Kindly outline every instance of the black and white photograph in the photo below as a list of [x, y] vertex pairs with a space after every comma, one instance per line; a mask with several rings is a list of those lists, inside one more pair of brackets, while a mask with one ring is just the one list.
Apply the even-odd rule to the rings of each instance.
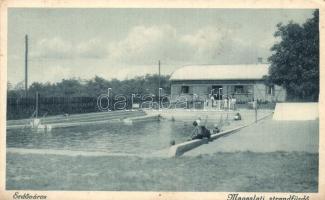
[[149, 192], [191, 192], [225, 193], [221, 199], [230, 200], [301, 200], [323, 199], [324, 195], [313, 199], [310, 195], [319, 194], [322, 186], [320, 171], [320, 155], [323, 148], [320, 137], [320, 31], [321, 2], [318, 7], [294, 8], [178, 7], [112, 6], [85, 7], [56, 5], [48, 2], [40, 6], [7, 6], [6, 11], [6, 33], [4, 54], [6, 62], [2, 62], [1, 68], [2, 116], [1, 138], [4, 142], [2, 160], [4, 178], [3, 193], [8, 192], [3, 199], [56, 199], [55, 196], [46, 196], [46, 192], [56, 191]]

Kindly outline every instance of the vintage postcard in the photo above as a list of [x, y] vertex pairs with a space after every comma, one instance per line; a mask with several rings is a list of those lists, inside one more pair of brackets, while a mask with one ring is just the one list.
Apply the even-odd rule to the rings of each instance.
[[324, 200], [324, 124], [322, 87], [324, 63], [321, 56], [324, 52], [324, 1], [153, 1], [26, 1], [4, 0], [1, 4], [1, 85], [1, 116], [0, 199], [211, 199], [234, 200]]

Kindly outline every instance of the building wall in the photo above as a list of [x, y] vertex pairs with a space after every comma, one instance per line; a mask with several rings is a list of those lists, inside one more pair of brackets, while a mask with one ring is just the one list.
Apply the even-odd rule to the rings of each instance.
[[261, 83], [257, 83], [259, 84], [255, 84], [254, 87], [253, 91], [254, 93], [254, 99], [265, 101], [269, 100], [271, 99], [267, 99], [271, 97], [271, 95], [268, 95], [267, 92], [267, 86]]
[[277, 102], [281, 102], [286, 100], [286, 93], [285, 89], [280, 86], [276, 85], [270, 90], [269, 86], [265, 86], [267, 85], [260, 83], [254, 85], [254, 98], [259, 100], [273, 102], [273, 101]]
[[286, 96], [287, 96], [286, 90], [282, 87], [277, 85], [275, 85], [274, 96], [274, 101], [278, 101], [276, 102], [280, 101], [282, 102], [286, 100]]
[[[285, 101], [286, 97], [286, 91], [281, 87], [276, 85], [270, 91], [269, 86], [267, 86], [261, 81], [256, 81], [249, 84], [245, 83], [241, 84], [237, 81], [232, 85], [231, 82], [227, 82], [227, 84], [222, 84], [219, 80], [217, 84], [192, 83], [188, 81], [183, 83], [179, 82], [173, 83], [172, 81], [171, 88], [171, 96], [172, 102], [181, 96], [190, 100], [194, 98], [202, 100], [208, 98], [211, 93], [212, 85], [222, 85], [223, 95], [227, 95], [230, 96], [234, 95], [237, 100], [245, 102], [255, 99], [263, 101]], [[244, 88], [245, 94], [236, 94], [234, 90], [235, 85], [242, 85]], [[189, 94], [182, 94], [181, 90], [182, 86], [189, 86]], [[195, 98], [194, 96], [195, 93]]]
[[[209, 85], [205, 84], [172, 84], [171, 87], [171, 99], [174, 100], [181, 96], [188, 99], [188, 100], [192, 100], [193, 98], [197, 98], [201, 100], [207, 99], [210, 88]], [[182, 94], [181, 91], [181, 87], [184, 86], [189, 86], [189, 93], [187, 94]], [[196, 97], [192, 97], [195, 93]]]

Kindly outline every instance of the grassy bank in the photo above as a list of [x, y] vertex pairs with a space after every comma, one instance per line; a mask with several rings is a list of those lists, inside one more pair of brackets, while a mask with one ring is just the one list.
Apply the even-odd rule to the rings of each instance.
[[91, 190], [132, 191], [136, 190], [145, 191], [224, 191], [299, 192], [316, 192], [318, 185], [318, 154], [304, 153], [287, 153], [283, 152], [265, 153], [238, 152], [234, 153], [219, 153], [194, 157], [181, 157], [176, 159], [160, 158], [116, 157], [101, 156], [96, 157], [39, 155], [24, 155], [8, 153], [7, 158], [6, 188], [12, 190], [16, 189], [55, 190]]

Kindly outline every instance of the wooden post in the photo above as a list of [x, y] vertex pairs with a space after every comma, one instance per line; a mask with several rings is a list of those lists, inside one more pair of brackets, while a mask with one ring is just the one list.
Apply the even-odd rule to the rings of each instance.
[[160, 60], [158, 62], [158, 70], [159, 80], [158, 83], [159, 81], [158, 85], [158, 89], [161, 88], [161, 73]]
[[25, 97], [29, 96], [28, 95], [28, 35], [25, 35]]
[[35, 108], [36, 106], [35, 114], [35, 118], [38, 118], [39, 102], [39, 94], [40, 93], [36, 92], [36, 103]]
[[255, 123], [257, 123], [257, 102], [254, 98], [254, 102], [255, 116]]

